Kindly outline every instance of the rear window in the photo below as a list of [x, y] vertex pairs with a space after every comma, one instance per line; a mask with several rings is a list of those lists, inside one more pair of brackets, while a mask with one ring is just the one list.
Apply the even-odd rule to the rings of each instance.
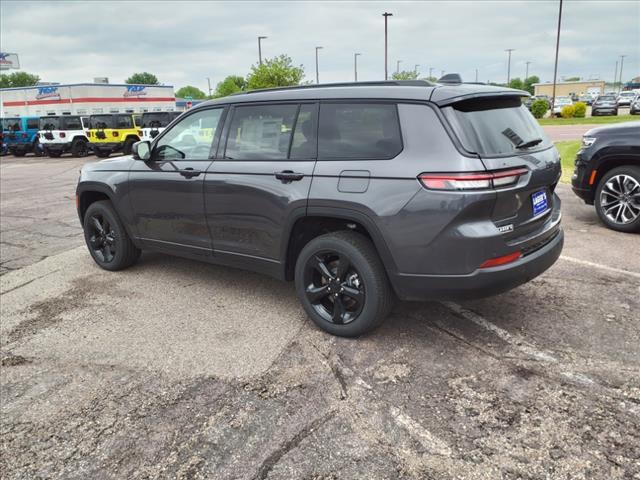
[[145, 113], [141, 116], [140, 125], [141, 128], [160, 128], [165, 127], [176, 117], [168, 112], [152, 112], [150, 113]]
[[41, 117], [39, 126], [40, 130], [59, 130], [60, 128], [61, 118], [53, 116], [49, 116], [47, 117]]
[[526, 153], [529, 149], [521, 147], [530, 142], [542, 140], [531, 147], [537, 149], [550, 147], [550, 143], [538, 123], [527, 109], [522, 105], [519, 97], [507, 97], [503, 98], [488, 98], [474, 99], [455, 103], [442, 109], [444, 113], [466, 151], [486, 156], [497, 156]]
[[397, 111], [395, 104], [373, 104], [357, 103], [353, 104], [337, 103], [335, 104], [321, 104], [318, 137], [318, 157], [322, 159], [387, 159], [395, 157], [402, 149], [402, 143]]
[[616, 99], [616, 97], [615, 96], [611, 96], [605, 95], [606, 96], [602, 96], [598, 97], [598, 100], [611, 101], [615, 101]]
[[65, 131], [66, 130], [82, 130], [82, 124], [80, 118], [81, 117], [74, 116], [70, 116], [72, 117], [67, 117], [63, 118], [63, 123]]
[[91, 129], [101, 129], [114, 128], [115, 120], [114, 116], [110, 115], [91, 115], [89, 121]]
[[21, 129], [20, 120], [19, 118], [4, 118], [6, 119], [2, 119], [2, 129], [5, 130], [14, 131], [18, 131]]

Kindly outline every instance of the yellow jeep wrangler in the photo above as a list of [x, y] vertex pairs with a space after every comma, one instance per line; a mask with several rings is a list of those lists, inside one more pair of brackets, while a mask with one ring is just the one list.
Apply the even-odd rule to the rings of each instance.
[[140, 140], [142, 133], [139, 129], [139, 115], [135, 115], [128, 113], [123, 114], [103, 114], [91, 115], [89, 119], [89, 126], [88, 137], [92, 148], [95, 154], [99, 157], [104, 158], [108, 157], [111, 153], [121, 151], [126, 155], [130, 154], [134, 143]]

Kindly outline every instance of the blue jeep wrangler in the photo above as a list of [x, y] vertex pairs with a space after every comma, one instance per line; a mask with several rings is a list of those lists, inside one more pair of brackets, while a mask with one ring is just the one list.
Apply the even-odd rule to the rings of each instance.
[[10, 153], [16, 156], [23, 156], [30, 152], [37, 156], [42, 155], [42, 149], [38, 142], [39, 117], [17, 117], [13, 118], [2, 118], [3, 142]]

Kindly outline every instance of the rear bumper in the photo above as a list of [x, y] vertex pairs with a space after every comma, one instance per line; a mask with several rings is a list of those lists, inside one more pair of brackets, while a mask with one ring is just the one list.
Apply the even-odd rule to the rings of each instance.
[[432, 300], [480, 298], [498, 294], [510, 290], [531, 280], [541, 274], [553, 265], [560, 255], [563, 247], [564, 235], [562, 229], [558, 229], [542, 247], [507, 265], [477, 270], [470, 274], [464, 275], [434, 275], [400, 274], [393, 276], [392, 282], [398, 296], [403, 300], [415, 301]]

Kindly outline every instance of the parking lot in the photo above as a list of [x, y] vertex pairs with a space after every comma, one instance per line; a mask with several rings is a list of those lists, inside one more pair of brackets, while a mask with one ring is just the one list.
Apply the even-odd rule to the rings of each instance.
[[73, 200], [79, 167], [88, 159], [2, 158], [0, 162], [1, 265], [2, 435], [1, 477], [9, 479], [57, 478], [306, 479], [640, 479], [640, 261], [638, 236], [621, 234], [602, 227], [593, 208], [579, 202], [567, 185], [559, 185], [566, 241], [562, 257], [548, 272], [522, 287], [493, 298], [461, 302], [399, 303], [382, 328], [365, 337], [351, 340], [325, 335], [306, 319], [292, 286], [255, 274], [146, 252], [135, 267], [115, 274], [98, 269], [86, 251]]

